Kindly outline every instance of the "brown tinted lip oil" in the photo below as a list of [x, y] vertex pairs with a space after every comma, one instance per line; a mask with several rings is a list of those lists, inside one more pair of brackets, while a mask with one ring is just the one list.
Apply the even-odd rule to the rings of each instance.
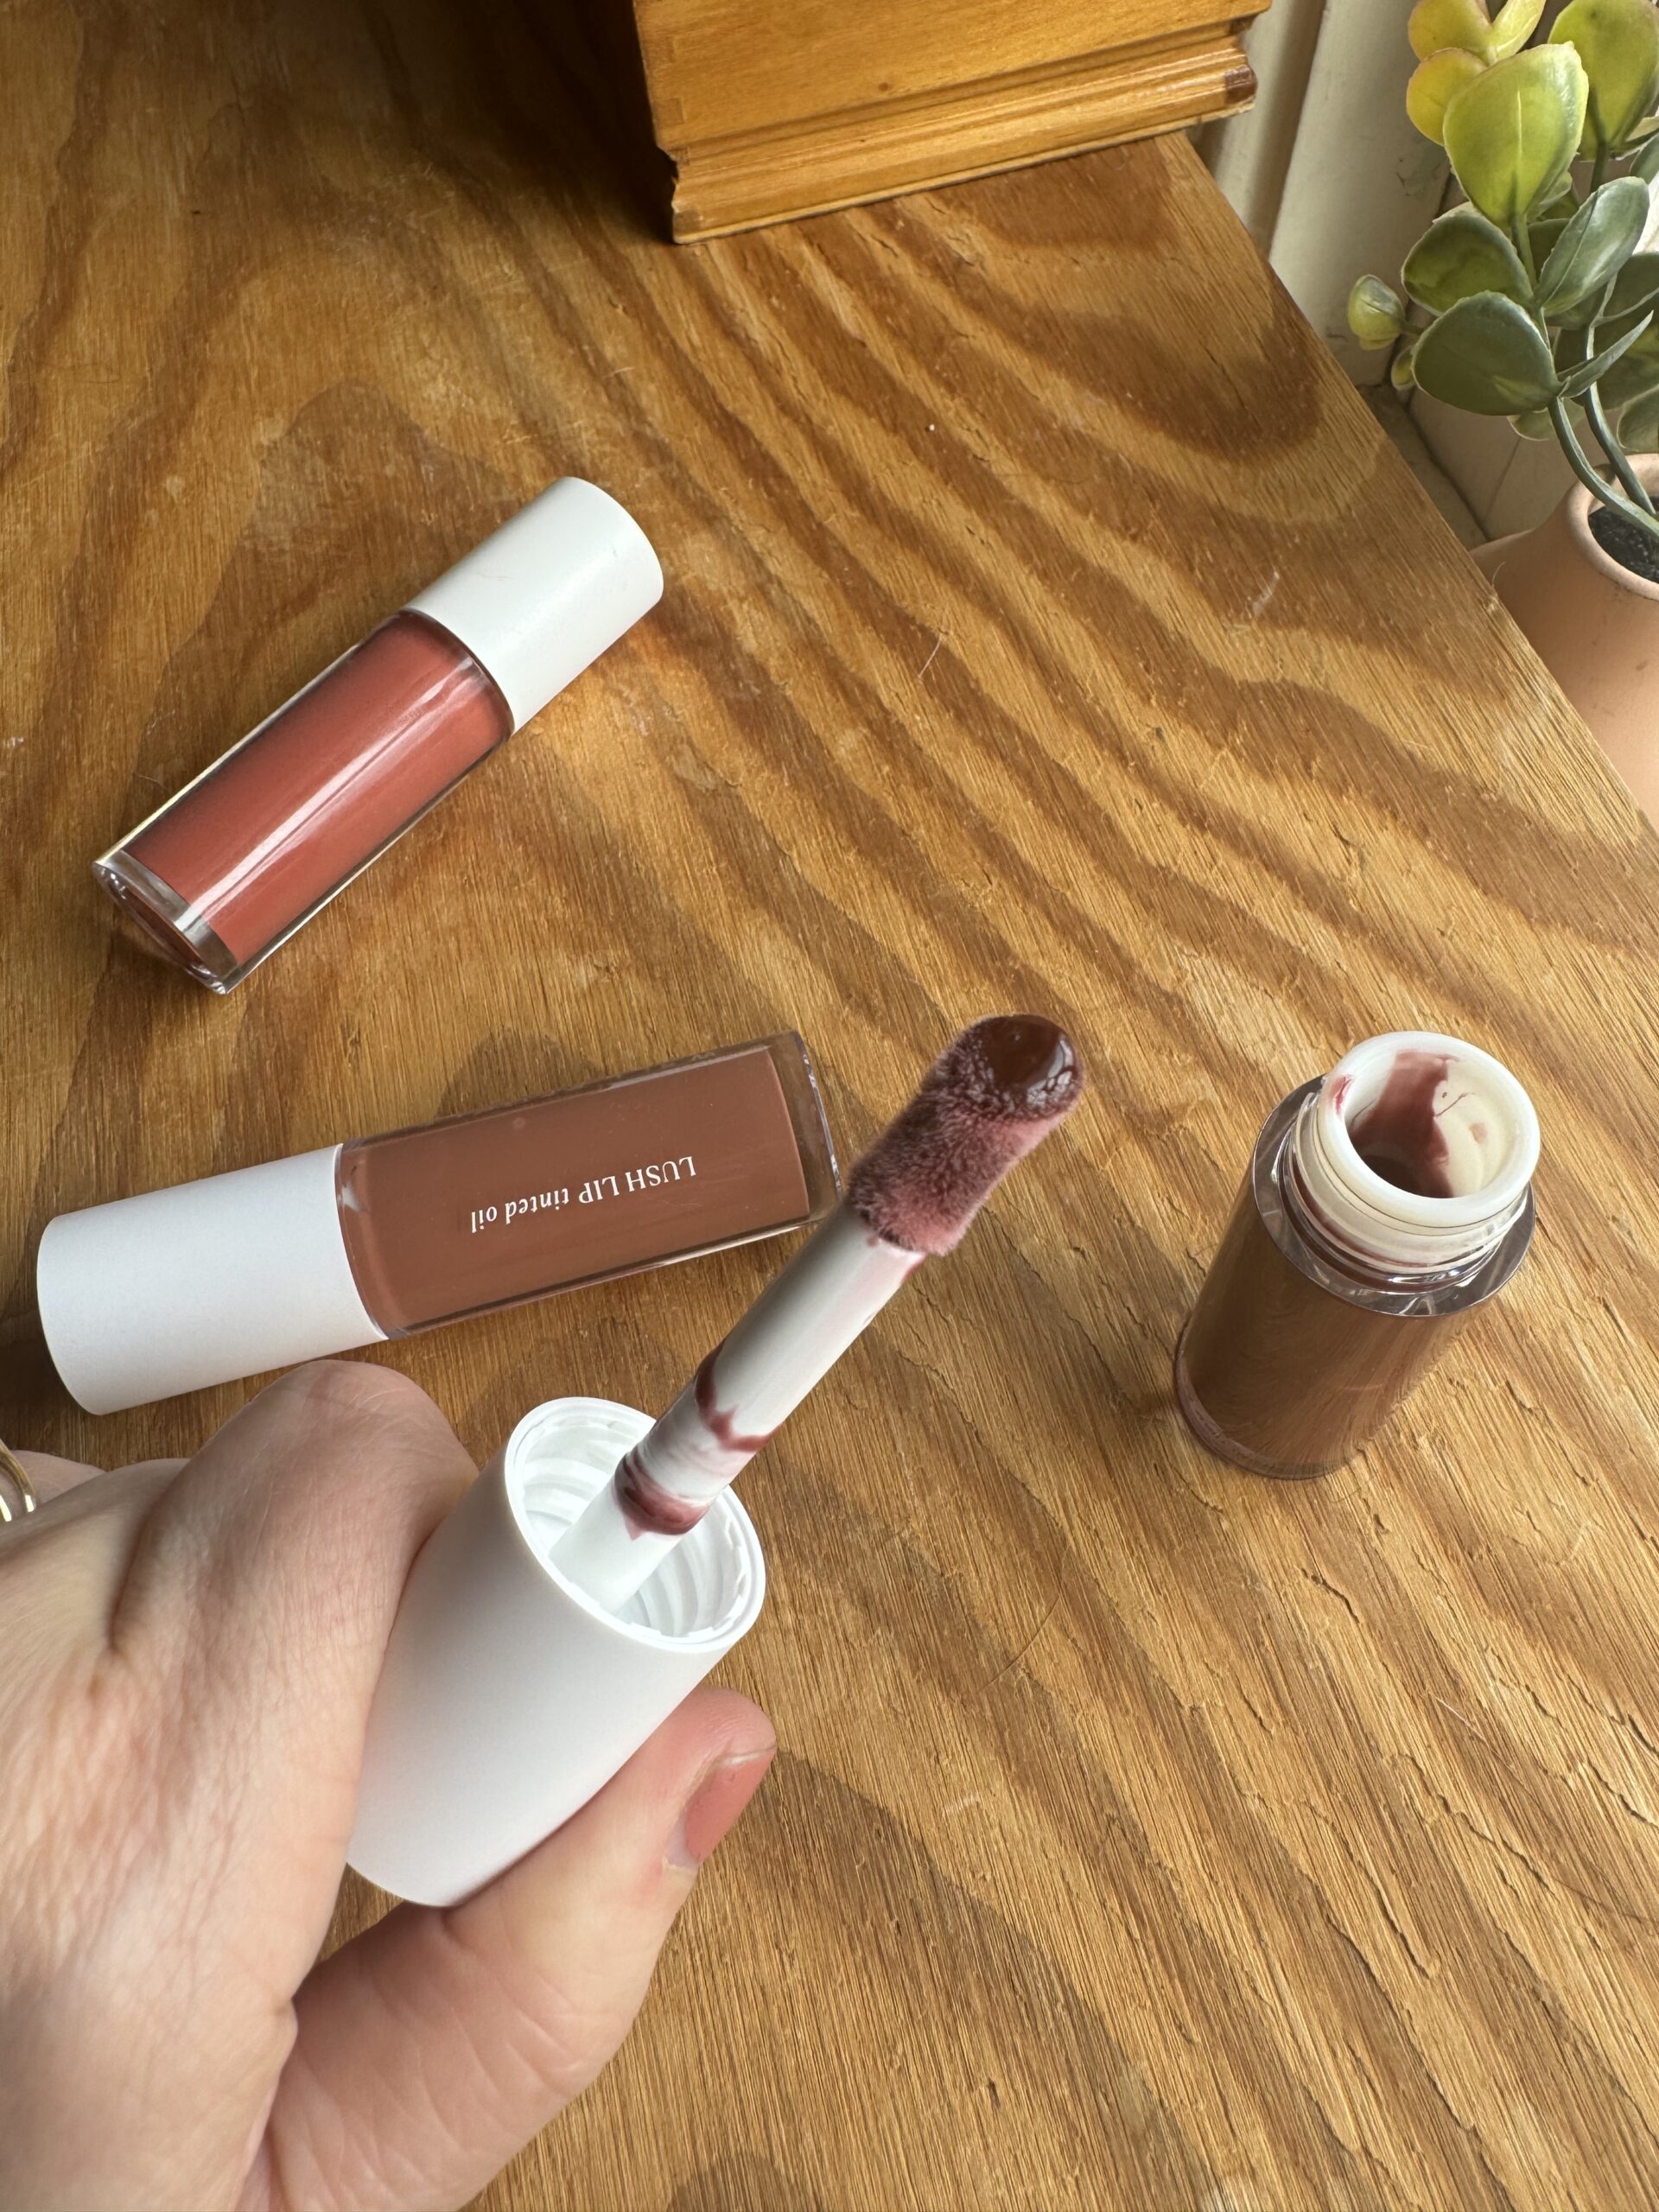
[[615, 499], [580, 479], [562, 479], [292, 698], [94, 864], [94, 874], [139, 941], [217, 993], [232, 989], [518, 728], [531, 719], [658, 601], [663, 573], [645, 537]]
[[800, 1036], [789, 1033], [707, 1056], [490, 1110], [347, 1143], [63, 1215], [47, 1225], [37, 1261], [37, 1302], [48, 1346], [62, 1382], [86, 1409], [99, 1414], [356, 1347], [794, 1229], [823, 1215], [838, 1195], [836, 1161], [809, 1053]]
[[1286, 1477], [1315, 1476], [1341, 1465], [1370, 1438], [1484, 1302], [1503, 1287], [1524, 1260], [1535, 1226], [1531, 1181], [1540, 1148], [1536, 1116], [1522, 1087], [1503, 1065], [1470, 1044], [1434, 1033], [1405, 1032], [1375, 1038], [1352, 1050], [1327, 1077], [1302, 1084], [1280, 1102], [1261, 1131], [1231, 1217], [1175, 1355], [1175, 1394], [1190, 1428], [1211, 1452], [1257, 1473]]

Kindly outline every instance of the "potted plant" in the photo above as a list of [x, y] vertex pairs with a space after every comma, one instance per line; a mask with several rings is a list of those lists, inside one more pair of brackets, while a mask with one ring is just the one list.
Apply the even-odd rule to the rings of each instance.
[[1391, 379], [1475, 413], [1509, 416], [1522, 435], [1556, 439], [1578, 482], [1539, 529], [1484, 548], [1478, 556], [1504, 601], [1651, 817], [1659, 821], [1659, 231], [1649, 188], [1659, 168], [1659, 11], [1650, 0], [1568, 0], [1541, 42], [1530, 45], [1545, 0], [1510, 0], [1490, 19], [1480, 0], [1418, 0], [1408, 25], [1418, 63], [1406, 95], [1412, 122], [1444, 146], [1465, 200], [1433, 223], [1406, 258], [1398, 289], [1371, 275], [1359, 278], [1349, 300], [1349, 324], [1364, 345], [1395, 347]]

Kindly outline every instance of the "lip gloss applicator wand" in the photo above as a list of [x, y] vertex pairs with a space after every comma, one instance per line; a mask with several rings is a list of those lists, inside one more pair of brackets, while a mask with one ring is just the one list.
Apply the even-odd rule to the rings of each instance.
[[1084, 1087], [1082, 1063], [1066, 1033], [1043, 1016], [992, 1016], [962, 1032], [930, 1069], [916, 1095], [851, 1172], [846, 1198], [702, 1365], [667, 1410], [629, 1452], [553, 1553], [561, 1573], [600, 1603], [614, 1610], [632, 1597], [925, 1260], [952, 1249], [1001, 1178], [1069, 1114]]
[[1002, 1176], [1066, 1116], [1083, 1090], [1084, 1072], [1071, 1039], [1048, 1019], [1016, 1014], [987, 1019], [960, 1033], [928, 1071], [915, 1096], [851, 1173], [845, 1198], [659, 1418], [613, 1402], [567, 1396], [532, 1408], [415, 1560], [387, 1646], [365, 1742], [349, 1863], [383, 1889], [429, 1905], [456, 1903], [551, 1834], [590, 1799], [754, 1624], [765, 1594], [765, 1555], [732, 1480], [925, 1258], [951, 1250]]

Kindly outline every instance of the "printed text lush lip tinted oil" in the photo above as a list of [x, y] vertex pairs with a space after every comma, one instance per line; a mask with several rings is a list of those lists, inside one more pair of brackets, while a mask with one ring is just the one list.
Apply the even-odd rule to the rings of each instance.
[[1427, 1033], [1397, 1033], [1370, 1039], [1350, 1052], [1328, 1077], [1303, 1084], [1280, 1102], [1259, 1134], [1236, 1204], [1175, 1355], [1176, 1395], [1190, 1427], [1207, 1449], [1256, 1473], [1313, 1476], [1339, 1465], [1363, 1445], [1484, 1303], [1507, 1283], [1526, 1257], [1535, 1224], [1530, 1184], [1540, 1147], [1536, 1116], [1522, 1087], [1503, 1065], [1460, 1039]]
[[805, 1044], [789, 1033], [721, 1052], [409, 1130], [348, 1142], [64, 1215], [47, 1225], [37, 1261], [37, 1302], [48, 1350], [64, 1385], [88, 1411], [105, 1412], [316, 1357], [787, 1230], [819, 1217], [836, 1198], [835, 1157]]
[[213, 990], [227, 992], [629, 628], [661, 596], [662, 572], [645, 537], [613, 499], [581, 479], [561, 480], [307, 686], [96, 863], [95, 874], [143, 942]]

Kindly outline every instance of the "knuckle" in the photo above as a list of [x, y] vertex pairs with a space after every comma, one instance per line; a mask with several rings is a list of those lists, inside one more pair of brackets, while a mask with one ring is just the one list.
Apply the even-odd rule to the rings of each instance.
[[268, 1387], [263, 1396], [274, 1400], [286, 1411], [291, 1408], [297, 1419], [334, 1424], [345, 1418], [383, 1421], [388, 1418], [442, 1419], [432, 1400], [418, 1384], [395, 1369], [368, 1362], [339, 1360], [314, 1363], [292, 1370]]

